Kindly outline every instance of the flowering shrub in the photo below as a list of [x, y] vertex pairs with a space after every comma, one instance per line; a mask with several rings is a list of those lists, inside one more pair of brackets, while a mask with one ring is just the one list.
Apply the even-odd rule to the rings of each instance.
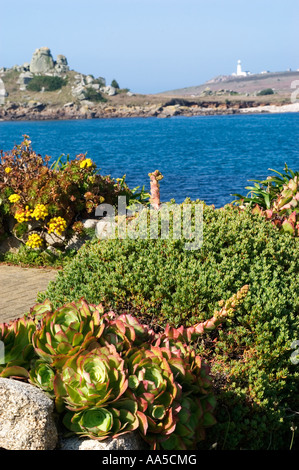
[[30, 247], [31, 248], [39, 248], [43, 245], [44, 241], [43, 240], [37, 233], [33, 233], [28, 236], [28, 241], [27, 239], [26, 245]]
[[6, 231], [11, 230], [11, 220], [14, 222], [12, 231], [15, 236], [32, 248], [46, 247], [46, 233], [53, 234], [61, 238], [62, 246], [66, 244], [68, 239], [75, 233], [82, 234], [82, 225], [78, 224], [82, 219], [93, 216], [97, 206], [104, 201], [108, 204], [116, 205], [118, 196], [123, 195], [129, 198], [134, 197], [133, 191], [129, 189], [125, 182], [125, 178], [114, 180], [108, 176], [101, 176], [92, 160], [83, 154], [77, 155], [75, 159], [62, 163], [60, 158], [50, 166], [50, 156], [42, 157], [33, 151], [29, 137], [25, 135], [22, 143], [15, 146], [11, 152], [0, 152], [0, 211]]
[[37, 204], [35, 208], [32, 212], [31, 215], [33, 219], [34, 217], [37, 221], [39, 220], [43, 220], [49, 215], [47, 207], [43, 204]]
[[89, 305], [84, 299], [66, 304], [56, 311], [48, 300], [35, 306], [29, 314], [8, 324], [0, 324], [0, 339], [5, 345], [5, 363], [0, 366], [0, 376], [26, 379], [32, 384], [42, 389], [55, 401], [57, 410], [65, 427], [75, 433], [89, 436], [98, 440], [120, 435], [138, 429], [143, 439], [154, 449], [195, 449], [197, 444], [205, 438], [206, 429], [214, 424], [216, 403], [208, 366], [196, 353], [191, 341], [204, 333], [206, 329], [213, 328], [230, 317], [247, 294], [249, 286], [244, 286], [240, 291], [225, 303], [220, 311], [208, 322], [197, 324], [190, 328], [175, 329], [168, 327], [162, 332], [156, 333], [131, 315], [117, 315], [111, 311], [105, 311], [103, 305]]
[[8, 200], [10, 201], [8, 202], [15, 203], [19, 202], [19, 201], [21, 197], [17, 194], [11, 194], [13, 195], [9, 196]]
[[53, 217], [49, 222], [48, 229], [48, 233], [53, 233], [53, 232], [61, 236], [66, 229], [67, 225], [66, 221], [61, 217]]

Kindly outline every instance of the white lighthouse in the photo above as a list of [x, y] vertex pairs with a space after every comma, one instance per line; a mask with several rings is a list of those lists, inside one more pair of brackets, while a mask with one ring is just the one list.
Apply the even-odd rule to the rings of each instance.
[[247, 76], [248, 73], [243, 71], [242, 72], [241, 60], [238, 60], [237, 65], [237, 72], [232, 74], [232, 75], [237, 76]]

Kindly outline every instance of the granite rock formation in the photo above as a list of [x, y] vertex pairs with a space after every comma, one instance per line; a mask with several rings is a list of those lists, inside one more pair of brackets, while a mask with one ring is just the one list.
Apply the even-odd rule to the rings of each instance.
[[35, 73], [45, 73], [53, 69], [54, 69], [54, 61], [49, 48], [47, 47], [42, 47], [40, 48], [35, 50], [30, 63], [30, 72]]
[[59, 73], [66, 73], [69, 69], [67, 59], [65, 56], [60, 54], [57, 57], [55, 65], [55, 71]]
[[55, 62], [52, 56], [50, 49], [47, 47], [42, 47], [35, 50], [30, 63], [30, 73], [41, 74], [52, 72], [62, 73], [66, 73], [69, 69], [67, 60], [65, 56], [61, 54], [57, 56], [57, 60]]

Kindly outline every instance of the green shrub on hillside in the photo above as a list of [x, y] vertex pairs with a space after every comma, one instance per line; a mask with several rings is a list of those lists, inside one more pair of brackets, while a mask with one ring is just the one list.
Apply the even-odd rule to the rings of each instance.
[[97, 303], [103, 301], [115, 311], [132, 313], [156, 328], [169, 323], [175, 326], [183, 325], [188, 326], [211, 317], [218, 305], [219, 299], [227, 299], [244, 285], [249, 284], [250, 290], [243, 304], [232, 319], [198, 345], [199, 353], [210, 361], [218, 394], [217, 425], [213, 428], [208, 446], [216, 442], [219, 449], [271, 449], [288, 448], [291, 438], [291, 424], [296, 419], [295, 412], [299, 411], [298, 376], [297, 368], [290, 361], [292, 341], [298, 339], [299, 321], [299, 290], [298, 286], [299, 256], [298, 240], [286, 234], [281, 234], [271, 223], [247, 210], [240, 211], [237, 207], [226, 206], [222, 211], [204, 206], [204, 220], [203, 247], [199, 250], [190, 251], [185, 249], [185, 240], [117, 239], [88, 243], [66, 267], [50, 285], [46, 293], [40, 296], [40, 301], [47, 297], [57, 306], [67, 301], [84, 297], [88, 302]]
[[120, 87], [118, 83], [114, 78], [111, 83], [111, 86], [117, 89], [121, 88]]
[[274, 94], [274, 92], [272, 88], [266, 88], [268, 89], [264, 89], [258, 92], [257, 95], [257, 96], [261, 96], [270, 95]]
[[87, 100], [94, 102], [107, 102], [107, 99], [103, 97], [103, 95], [92, 87], [87, 87], [84, 92], [85, 98]]
[[53, 91], [61, 89], [65, 84], [66, 86], [66, 80], [60, 77], [56, 76], [49, 76], [35, 75], [32, 79], [27, 86], [27, 90], [31, 91], [35, 91], [40, 92], [44, 87], [44, 91]]

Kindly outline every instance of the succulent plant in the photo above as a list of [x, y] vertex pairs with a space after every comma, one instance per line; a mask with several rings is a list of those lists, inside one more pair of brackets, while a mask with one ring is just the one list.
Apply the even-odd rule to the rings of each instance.
[[275, 210], [286, 211], [290, 209], [293, 210], [298, 206], [299, 202], [299, 179], [297, 175], [293, 179], [289, 180], [289, 182], [283, 185], [283, 189], [274, 202], [273, 207]]
[[131, 400], [122, 398], [109, 406], [91, 408], [78, 412], [74, 412], [68, 411], [63, 418], [63, 422], [66, 428], [75, 433], [85, 435], [98, 440], [102, 440], [108, 437], [116, 437], [122, 434], [136, 430], [139, 426], [139, 422], [137, 416], [137, 403]]
[[83, 350], [72, 356], [65, 362], [60, 371], [57, 372], [54, 382], [55, 395], [63, 400], [67, 408], [73, 411], [79, 411], [96, 407], [101, 407], [117, 401], [123, 394], [127, 388], [128, 384], [127, 374], [125, 368], [123, 360], [117, 352], [114, 345], [96, 348], [91, 351]]
[[48, 300], [35, 306], [23, 318], [0, 326], [0, 338], [5, 348], [5, 364], [0, 367], [0, 376], [23, 378], [43, 390], [54, 400], [58, 413], [63, 413], [63, 423], [69, 431], [101, 440], [138, 429], [144, 440], [150, 444], [152, 449], [193, 449], [197, 442], [204, 438], [206, 427], [214, 424], [215, 398], [213, 394], [208, 367], [197, 354], [191, 343], [207, 329], [212, 329], [232, 313], [249, 290], [245, 287], [225, 303], [220, 311], [215, 313], [212, 319], [188, 328], [171, 328], [167, 326], [163, 332], [156, 333], [131, 315], [123, 314], [118, 316], [112, 311], [105, 313], [102, 305], [90, 305], [84, 300], [68, 303], [56, 310]]
[[[219, 324], [232, 316], [238, 305], [242, 303], [248, 292], [249, 286], [245, 285], [234, 295], [225, 302], [220, 302], [221, 310], [215, 311], [212, 318], [188, 328], [174, 328], [167, 325], [164, 331], [157, 336], [152, 349], [156, 351], [160, 350], [168, 365], [179, 390], [178, 397], [172, 404], [172, 427], [171, 432], [157, 432], [159, 425], [153, 416], [147, 416], [151, 412], [152, 406], [142, 412], [146, 415], [148, 423], [144, 437], [154, 449], [174, 449], [178, 450], [193, 449], [199, 441], [205, 438], [205, 429], [216, 422], [214, 414], [216, 405], [216, 400], [213, 389], [209, 366], [196, 354], [196, 350], [192, 346], [192, 342], [205, 332], [215, 329]], [[154, 403], [154, 399], [150, 396], [150, 400]], [[129, 390], [131, 381], [129, 377]], [[142, 365], [141, 359], [138, 364]]]
[[[203, 400], [197, 396], [189, 395], [183, 397], [181, 401], [181, 408], [177, 415], [176, 427], [173, 433], [165, 440], [158, 441], [158, 449], [174, 450], [172, 449], [181, 450], [187, 450], [196, 449], [197, 443], [205, 439], [206, 428], [216, 423], [215, 419], [212, 415], [208, 415], [203, 404]], [[210, 406], [215, 407], [215, 399], [213, 399], [214, 403]]]
[[100, 306], [96, 307], [92, 305], [88, 305], [83, 299], [77, 302], [71, 302], [56, 310], [43, 313], [40, 327], [33, 336], [32, 341], [37, 355], [56, 367], [61, 367], [68, 357], [72, 357], [80, 350], [86, 350], [100, 336], [104, 328], [104, 322], [105, 316], [102, 315], [103, 311]]
[[151, 434], [166, 436], [172, 433], [175, 428], [175, 415], [179, 408], [180, 386], [175, 380], [168, 362], [171, 355], [170, 351], [152, 345], [146, 348], [134, 348], [125, 356], [125, 361], [128, 368], [128, 388], [125, 395], [138, 403], [138, 416], [140, 423], [140, 430], [145, 440], [152, 441]]
[[28, 369], [30, 365], [30, 361], [34, 358], [35, 354], [32, 342], [32, 337], [36, 329], [36, 325], [33, 320], [23, 317], [7, 323], [0, 324], [0, 339], [4, 355], [3, 361], [0, 364], [0, 377], [28, 377]]
[[155, 337], [155, 333], [145, 325], [141, 324], [136, 318], [131, 315], [124, 314], [117, 316], [112, 312], [108, 312], [109, 320], [106, 324], [102, 334], [98, 341], [102, 345], [114, 344], [118, 352], [125, 352], [135, 346], [139, 346], [145, 343], [150, 343]]
[[283, 189], [274, 202], [271, 210], [266, 212], [266, 217], [272, 219], [276, 221], [276, 225], [281, 226], [282, 231], [290, 233], [299, 236], [299, 177], [296, 176], [283, 186]]
[[45, 314], [54, 312], [53, 311], [53, 306], [49, 299], [46, 299], [44, 302], [36, 304], [35, 306], [31, 308], [29, 313], [24, 316], [27, 318], [29, 318], [33, 320], [37, 323], [41, 322]]
[[30, 383], [36, 386], [41, 389], [48, 394], [51, 398], [55, 398], [54, 387], [54, 380], [56, 372], [53, 368], [51, 368], [49, 364], [45, 363], [43, 359], [38, 359], [32, 363], [30, 368], [29, 375], [28, 379]]
[[282, 231], [295, 236], [299, 236], [299, 175], [290, 170], [285, 166], [285, 174], [277, 173], [282, 177], [270, 177], [265, 181], [260, 181], [256, 182], [254, 187], [249, 187], [246, 189], [251, 189], [251, 197], [245, 197], [238, 195], [239, 199], [234, 201], [242, 207], [249, 206], [253, 207], [252, 212], [263, 216]]

